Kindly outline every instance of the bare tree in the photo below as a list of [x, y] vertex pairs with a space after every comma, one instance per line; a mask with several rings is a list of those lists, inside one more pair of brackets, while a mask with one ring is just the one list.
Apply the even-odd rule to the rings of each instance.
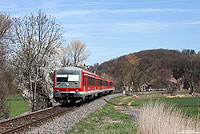
[[51, 93], [50, 88], [50, 84], [51, 80], [48, 75], [55, 69], [55, 64], [57, 52], [57, 49], [63, 42], [62, 38], [63, 34], [61, 25], [56, 23], [56, 19], [43, 13], [43, 12], [39, 11], [36, 15], [32, 14], [29, 16], [25, 16], [22, 18], [14, 18], [14, 33], [15, 41], [13, 45], [13, 64], [17, 70], [18, 78], [19, 83], [21, 83], [22, 87], [28, 91], [30, 95], [30, 99], [32, 106], [32, 111], [34, 111], [41, 108], [46, 107], [50, 105], [50, 98], [49, 94]]
[[172, 83], [172, 82], [168, 85], [167, 89], [167, 93], [169, 93], [172, 97], [173, 95], [173, 93], [177, 91], [177, 84], [176, 83]]
[[72, 65], [71, 60], [69, 56], [68, 51], [66, 47], [61, 46], [59, 49], [58, 47], [59, 51], [59, 55], [58, 59], [59, 59], [61, 65], [59, 66], [64, 67], [71, 66]]
[[89, 57], [90, 53], [90, 52], [86, 50], [86, 44], [78, 40], [74, 40], [76, 41], [71, 41], [67, 46], [67, 51], [68, 55], [70, 58], [70, 60], [73, 66], [77, 66], [87, 59]]
[[6, 54], [5, 50], [3, 46], [1, 46], [0, 59], [0, 66], [1, 64], [0, 69], [0, 119], [4, 118], [8, 118], [9, 116], [8, 106], [7, 105], [5, 100], [6, 100], [7, 93], [8, 87], [7, 79], [8, 77], [6, 76], [7, 72], [5, 55]]
[[10, 39], [10, 34], [11, 36], [10, 32], [11, 28], [10, 30], [11, 26], [11, 20], [9, 15], [4, 14], [0, 13], [0, 42], [1, 46], [4, 45], [4, 46], [7, 45], [6, 41], [7, 43], [8, 39]]
[[196, 55], [196, 54], [195, 50], [189, 49], [183, 49], [182, 52], [184, 54], [190, 56]]
[[5, 14], [0, 13], [0, 119], [4, 118], [8, 118], [9, 116], [9, 115], [8, 104], [7, 106], [5, 99], [6, 101], [7, 92], [11, 89], [9, 88], [12, 84], [12, 76], [10, 74], [9, 69], [6, 62], [7, 60], [6, 56], [7, 54], [8, 43], [10, 39], [10, 35], [11, 21], [10, 16]]

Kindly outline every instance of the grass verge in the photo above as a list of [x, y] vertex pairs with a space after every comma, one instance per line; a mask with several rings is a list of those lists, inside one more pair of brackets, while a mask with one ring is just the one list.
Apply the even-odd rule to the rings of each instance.
[[18, 95], [14, 96], [10, 96], [7, 101], [8, 101], [10, 108], [9, 118], [10, 117], [15, 117], [21, 114], [30, 110], [30, 108], [28, 102], [24, 100], [22, 95]]
[[[114, 105], [110, 104], [106, 104], [103, 108], [93, 113], [92, 113], [86, 118], [78, 123], [68, 132], [65, 133], [74, 134], [113, 134], [111, 133], [118, 134], [136, 134], [137, 132], [137, 122], [132, 120], [128, 115], [123, 114], [119, 112], [114, 109]], [[116, 97], [111, 100], [112, 103], [119, 103], [119, 101], [124, 97]]]

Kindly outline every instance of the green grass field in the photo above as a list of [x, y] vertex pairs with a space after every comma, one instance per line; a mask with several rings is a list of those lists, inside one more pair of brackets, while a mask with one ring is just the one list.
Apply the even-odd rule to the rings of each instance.
[[[74, 134], [136, 134], [137, 132], [137, 122], [132, 120], [128, 115], [123, 114], [119, 112], [114, 109], [114, 105], [110, 104], [106, 104], [102, 109], [90, 114], [87, 118], [81, 121], [75, 125], [71, 131], [65, 133]], [[118, 97], [111, 100], [112, 103], [119, 103], [119, 101], [124, 97]]]
[[18, 95], [16, 96], [12, 96], [8, 98], [8, 102], [10, 107], [10, 112], [9, 116], [11, 117], [15, 117], [21, 114], [30, 110], [30, 108], [28, 102], [24, 100], [22, 95]]
[[170, 98], [172, 99], [167, 98], [157, 99], [159, 100], [155, 99], [139, 99], [135, 100], [135, 102], [131, 105], [136, 107], [138, 108], [142, 106], [143, 106], [143, 104], [150, 102], [160, 102], [164, 103], [169, 106], [173, 106], [174, 107], [178, 109], [176, 110], [181, 110], [182, 112], [188, 116], [193, 117], [197, 117], [200, 112], [200, 99], [199, 97], [193, 98], [194, 97], [191, 97], [187, 98]]
[[180, 110], [185, 114], [190, 117], [198, 117], [198, 114], [200, 114], [200, 97], [191, 97], [187, 98], [170, 98], [172, 99], [167, 98], [160, 101], [163, 101], [165, 103], [173, 106], [179, 110]]
[[[132, 101], [133, 103], [131, 105], [138, 108], [142, 107], [145, 103], [154, 102], [158, 102], [165, 103], [167, 107], [168, 106], [172, 106], [176, 108], [177, 110], [181, 110], [186, 116], [193, 117], [197, 118], [199, 114], [200, 116], [200, 97], [194, 97], [176, 98], [166, 98], [166, 96], [161, 96], [161, 93], [154, 93], [150, 94], [140, 95], [141, 98], [135, 98], [129, 99], [123, 103], [124, 105], [128, 104], [128, 102]], [[175, 93], [178, 94], [187, 94], [187, 92], [181, 92], [179, 93]]]

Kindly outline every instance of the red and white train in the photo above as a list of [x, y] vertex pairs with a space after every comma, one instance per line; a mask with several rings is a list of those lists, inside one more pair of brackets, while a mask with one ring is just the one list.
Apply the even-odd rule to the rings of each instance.
[[105, 94], [109, 94], [110, 93], [114, 90], [113, 85], [113, 81], [102, 77], [84, 70], [80, 68], [74, 67], [66, 67], [58, 69], [54, 72], [54, 82], [53, 84], [54, 92], [53, 96], [56, 101], [62, 103], [62, 104], [73, 103], [77, 101], [78, 100], [84, 101], [84, 100], [98, 96]]

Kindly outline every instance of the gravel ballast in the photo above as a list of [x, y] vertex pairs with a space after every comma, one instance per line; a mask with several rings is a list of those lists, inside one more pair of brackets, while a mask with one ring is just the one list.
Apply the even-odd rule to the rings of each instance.
[[81, 120], [87, 117], [90, 113], [94, 112], [102, 107], [107, 103], [104, 99], [105, 99], [108, 101], [112, 98], [119, 96], [121, 96], [124, 94], [111, 94], [113, 95], [108, 95], [95, 100], [87, 104], [81, 106], [76, 109], [75, 110], [65, 114], [50, 121], [38, 127], [34, 128], [26, 133], [29, 134], [65, 134], [65, 132], [71, 130], [73, 126]]

